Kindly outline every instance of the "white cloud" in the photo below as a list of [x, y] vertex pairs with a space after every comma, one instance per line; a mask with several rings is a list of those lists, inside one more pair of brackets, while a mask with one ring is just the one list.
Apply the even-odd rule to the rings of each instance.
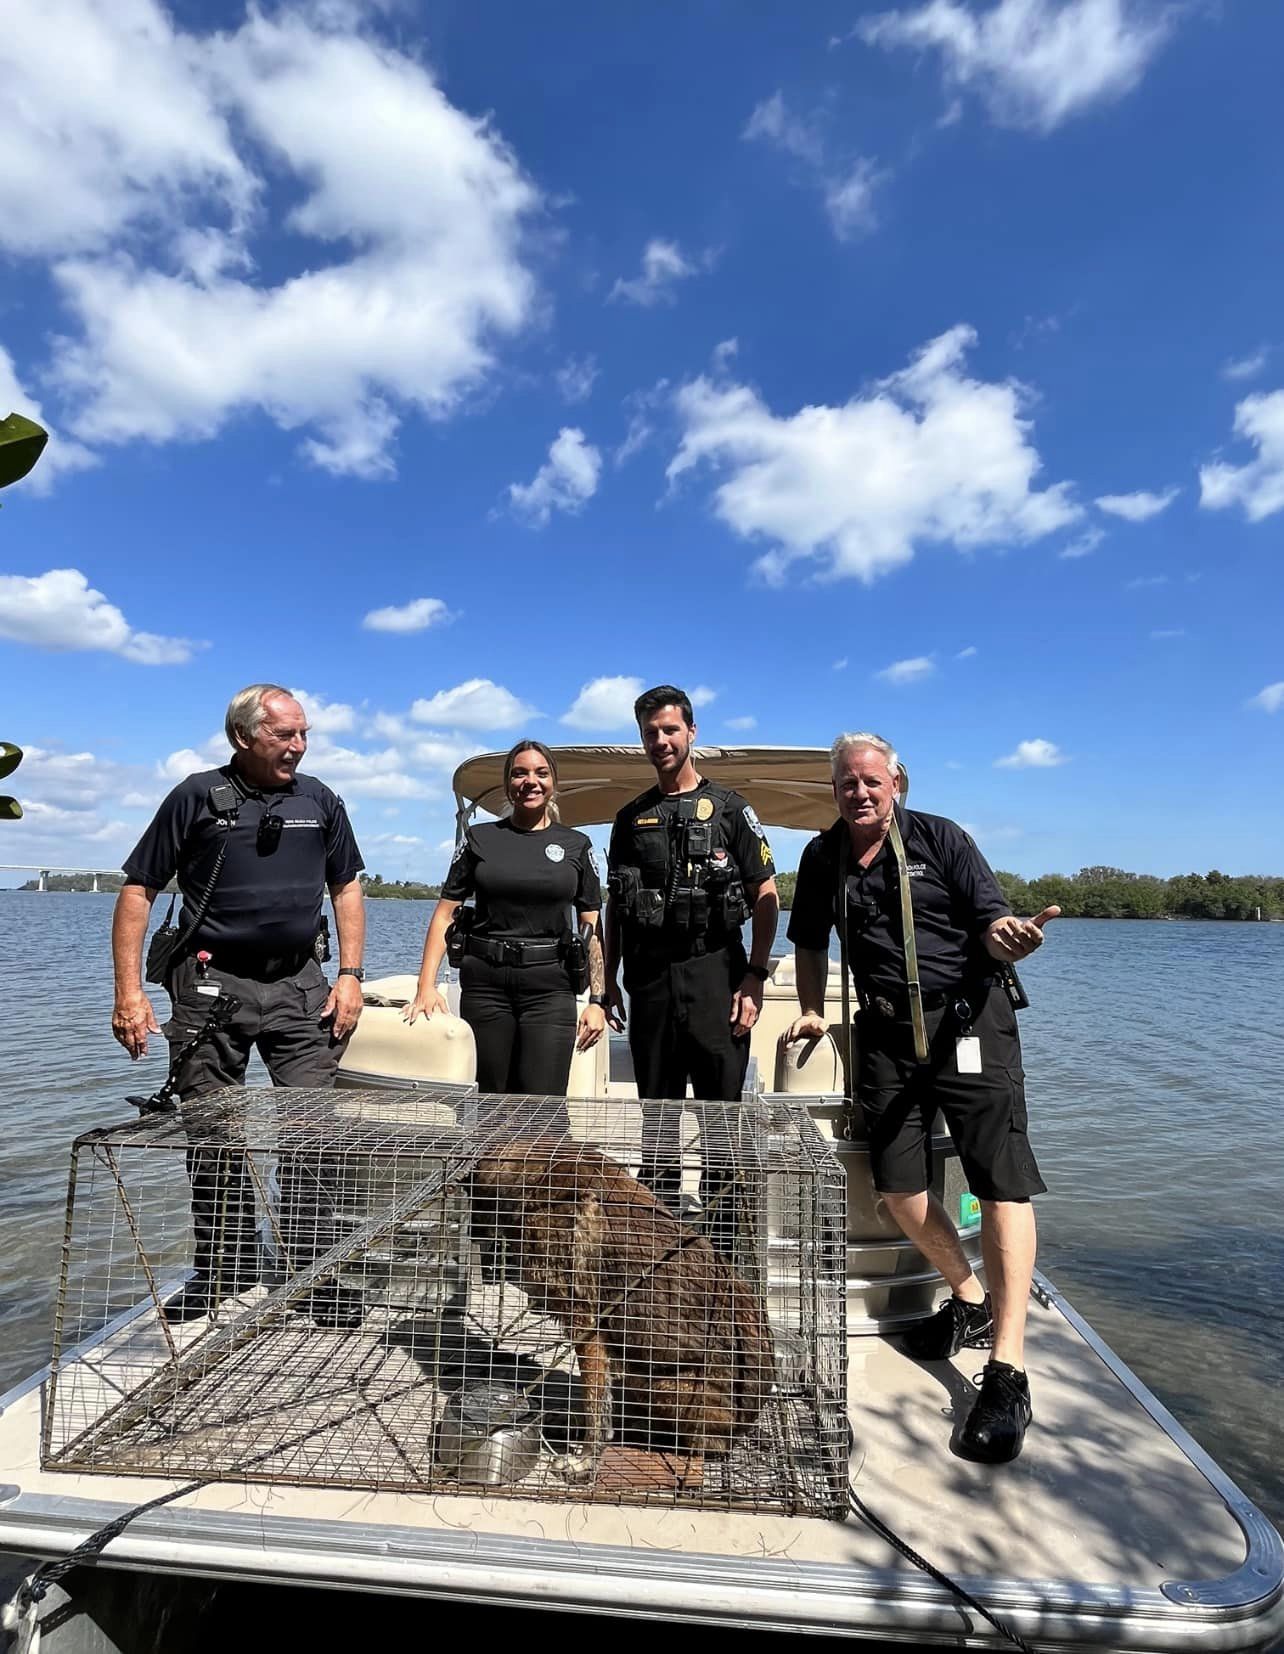
[[858, 25], [856, 31], [868, 44], [940, 52], [947, 92], [975, 91], [998, 122], [1046, 133], [1096, 105], [1116, 101], [1134, 88], [1169, 32], [1177, 7], [1142, 6], [1134, 0], [1000, 0], [981, 14], [961, 0], [931, 0], [915, 9], [885, 12]]
[[98, 463], [96, 456], [80, 444], [62, 435], [52, 426], [39, 401], [28, 392], [20, 382], [12, 359], [4, 348], [0, 345], [0, 420], [12, 413], [19, 413], [35, 421], [48, 431], [49, 439], [33, 471], [18, 485], [38, 494], [46, 493], [60, 474], [87, 468]]
[[713, 492], [714, 511], [739, 537], [772, 542], [755, 567], [768, 581], [779, 582], [793, 560], [815, 557], [833, 577], [855, 576], [869, 583], [910, 560], [919, 543], [947, 543], [963, 549], [1034, 541], [1082, 517], [1066, 483], [1033, 488], [1042, 461], [1031, 443], [1022, 387], [1012, 382], [989, 383], [966, 376], [962, 359], [977, 337], [968, 326], [957, 326], [925, 346], [907, 367], [841, 406], [812, 406], [778, 417], [749, 386], [702, 376], [679, 390], [674, 401], [685, 432], [667, 473], [671, 481], [703, 463], [730, 475]]
[[572, 427], [564, 427], [550, 446], [548, 458], [530, 484], [510, 484], [509, 494], [513, 512], [537, 527], [546, 526], [554, 509], [576, 514], [596, 492], [601, 472], [601, 456], [599, 450], [587, 442], [582, 430]]
[[757, 727], [757, 718], [751, 715], [746, 715], [726, 719], [726, 728], [739, 732], [749, 732]]
[[1234, 382], [1244, 381], [1258, 376], [1264, 369], [1270, 354], [1269, 347], [1263, 346], [1245, 357], [1227, 360], [1223, 365], [1221, 371], [1223, 379]]
[[1279, 711], [1284, 705], [1284, 680], [1267, 686], [1248, 702], [1249, 706], [1271, 713]]
[[698, 263], [688, 259], [676, 242], [653, 238], [645, 247], [642, 258], [642, 269], [639, 277], [616, 280], [608, 296], [609, 301], [621, 300], [647, 308], [663, 303], [674, 303], [676, 283], [694, 276], [712, 265], [712, 255], [707, 252]]
[[362, 622], [363, 629], [404, 634], [418, 632], [453, 618], [445, 602], [437, 598], [421, 597], [400, 606], [388, 606], [368, 611]]
[[1219, 460], [1200, 468], [1201, 505], [1208, 509], [1223, 509], [1239, 504], [1250, 522], [1260, 521], [1284, 509], [1284, 389], [1267, 394], [1253, 394], [1237, 404], [1234, 425], [1236, 435], [1257, 446], [1257, 458], [1237, 467]]
[[1172, 487], [1160, 494], [1146, 491], [1096, 497], [1095, 504], [1103, 511], [1135, 523], [1144, 522], [1160, 514], [1170, 506], [1180, 493], [1180, 488]]
[[1155, 629], [1151, 631], [1150, 636], [1152, 640], [1169, 640], [1183, 638], [1186, 634], [1184, 628], [1169, 628], [1167, 629]]
[[182, 638], [166, 637], [132, 628], [120, 610], [90, 585], [82, 572], [75, 569], [55, 569], [34, 577], [0, 574], [0, 636], [44, 649], [64, 651], [95, 650], [110, 652], [141, 665], [170, 665], [186, 663], [203, 644]]
[[1102, 529], [1094, 525], [1087, 528], [1073, 540], [1066, 544], [1058, 553], [1059, 558], [1065, 560], [1076, 560], [1092, 554], [1106, 537]]
[[846, 670], [849, 663], [849, 658], [844, 656], [837, 659], [832, 662], [831, 669], [836, 672]]
[[1170, 578], [1166, 575], [1134, 577], [1125, 583], [1124, 590], [1137, 590], [1158, 588], [1168, 584]]
[[453, 774], [454, 770], [467, 759], [487, 749], [484, 745], [457, 735], [453, 736], [430, 734], [414, 741], [409, 750], [409, 756], [414, 765], [425, 769]]
[[237, 154], [224, 112], [192, 53], [193, 39], [178, 33], [156, 0], [42, 0], [40, 5], [7, 8], [0, 44], [0, 77], [7, 86], [4, 147], [0, 162], [0, 243], [18, 254], [37, 255], [97, 248], [136, 221], [155, 222], [182, 210], [185, 195], [217, 190], [233, 217], [245, 213], [259, 187]]
[[588, 730], [613, 730], [634, 726], [633, 704], [646, 687], [641, 677], [619, 676], [601, 676], [584, 685], [572, 705], [562, 717], [561, 722], [573, 728]]
[[[259, 412], [300, 436], [304, 459], [336, 473], [371, 478], [392, 474], [395, 431], [407, 409], [446, 418], [489, 375], [497, 341], [523, 328], [537, 307], [536, 283], [522, 261], [523, 228], [541, 200], [491, 123], [453, 107], [422, 63], [358, 29], [355, 10], [299, 3], [250, 13], [240, 28], [226, 33], [182, 33], [152, 0], [52, 0], [5, 27], [0, 57], [17, 122], [0, 163], [0, 243], [29, 256], [47, 256], [76, 326], [56, 344], [50, 376], [76, 411], [70, 426], [85, 442], [203, 440], [239, 414]], [[296, 272], [265, 280], [256, 270], [254, 234], [275, 224], [264, 209], [269, 178], [294, 201], [285, 223], [299, 244]]]
[[487, 731], [513, 728], [539, 714], [507, 689], [485, 678], [475, 678], [426, 698], [415, 699], [409, 714], [415, 722], [435, 726]]
[[1008, 768], [1055, 767], [1068, 761], [1067, 755], [1063, 754], [1056, 744], [1041, 738], [1020, 741], [1012, 753], [995, 760], [995, 766]]
[[868, 157], [840, 164], [831, 154], [819, 116], [803, 117], [789, 111], [780, 90], [756, 105], [741, 135], [747, 141], [766, 141], [803, 164], [808, 182], [820, 191], [832, 227], [839, 240], [848, 240], [875, 227], [874, 193], [886, 177]]
[[590, 354], [582, 359], [568, 358], [566, 362], [555, 374], [555, 380], [559, 391], [565, 401], [574, 404], [585, 400], [590, 396], [599, 372], [596, 357]]
[[697, 710], [713, 703], [718, 698], [718, 691], [706, 685], [698, 685], [689, 692], [689, 696], [693, 709]]
[[931, 656], [902, 659], [875, 673], [877, 678], [894, 685], [905, 685], [920, 681], [933, 674], [937, 670]]
[[978, 650], [976, 646], [967, 646], [955, 654], [955, 660], [962, 660], [972, 658], [978, 654]]
[[310, 739], [314, 746], [318, 736], [327, 736], [352, 730], [357, 722], [354, 707], [345, 703], [329, 702], [323, 697], [298, 688], [291, 688], [290, 693], [304, 709], [309, 723]]

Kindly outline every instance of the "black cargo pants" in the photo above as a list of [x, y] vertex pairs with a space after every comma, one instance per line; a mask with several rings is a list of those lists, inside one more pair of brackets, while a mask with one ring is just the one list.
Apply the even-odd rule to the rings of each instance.
[[[221, 990], [241, 1001], [233, 1018], [185, 1060], [177, 1079], [184, 1125], [192, 1144], [186, 1157], [192, 1190], [195, 1286], [224, 1297], [257, 1282], [260, 1272], [254, 1180], [244, 1150], [244, 1117], [226, 1098], [202, 1107], [203, 1096], [243, 1084], [252, 1049], [257, 1047], [275, 1086], [331, 1089], [342, 1048], [320, 1015], [330, 990], [319, 963], [312, 957], [294, 971], [267, 981], [210, 967], [207, 979], [200, 977], [195, 959], [189, 956], [180, 961], [166, 981], [173, 1012], [163, 1028], [173, 1058], [204, 1024]], [[290, 1273], [304, 1267], [333, 1243], [335, 1169], [313, 1153], [290, 1149], [288, 1130], [280, 1139], [281, 1229]]]
[[[650, 953], [625, 959], [625, 984], [629, 997], [628, 1030], [638, 1094], [642, 1104], [642, 1178], [662, 1200], [675, 1205], [680, 1190], [682, 1159], [680, 1136], [682, 1109], [654, 1101], [685, 1098], [688, 1082], [696, 1100], [738, 1102], [742, 1094], [749, 1056], [749, 1036], [733, 1036], [730, 1015], [732, 997], [744, 979], [747, 958], [738, 941], [699, 955], [673, 961]], [[701, 1127], [701, 1205], [729, 1217], [729, 1176], [733, 1136], [727, 1116], [704, 1115]]]

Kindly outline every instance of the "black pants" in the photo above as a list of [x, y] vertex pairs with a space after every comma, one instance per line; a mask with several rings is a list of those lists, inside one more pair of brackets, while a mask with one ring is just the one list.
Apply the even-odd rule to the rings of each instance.
[[[251, 1051], [257, 1046], [275, 1086], [332, 1088], [342, 1048], [319, 1017], [330, 990], [319, 964], [311, 958], [295, 973], [268, 983], [218, 970], [216, 960], [207, 980], [199, 978], [194, 958], [181, 959], [167, 981], [173, 1016], [163, 1027], [173, 1056], [205, 1022], [218, 994], [199, 991], [216, 986], [241, 1002], [233, 1020], [188, 1057], [178, 1077], [184, 1126], [193, 1144], [186, 1155], [191, 1186], [196, 1281], [220, 1293], [237, 1292], [258, 1279], [260, 1269], [254, 1180], [244, 1150], [244, 1117], [224, 1099], [201, 1106], [203, 1096], [243, 1084]], [[282, 1129], [280, 1146], [281, 1222], [289, 1269], [298, 1270], [326, 1250], [333, 1241], [334, 1173], [313, 1154], [290, 1150], [288, 1130]]]
[[565, 1096], [573, 1051], [578, 1012], [565, 965], [558, 961], [526, 966], [497, 965], [473, 955], [466, 955], [460, 969], [461, 1015], [474, 1030], [477, 1046], [477, 1082], [481, 1093]]
[[[642, 1177], [661, 1199], [672, 1201], [679, 1191], [681, 1176], [681, 1107], [663, 1107], [653, 1099], [683, 1099], [689, 1082], [696, 1100], [735, 1102], [742, 1096], [749, 1053], [749, 1036], [733, 1036], [730, 1020], [731, 998], [743, 981], [747, 959], [739, 943], [675, 962], [643, 958], [626, 961], [625, 979], [629, 997], [629, 1038], [642, 1113]], [[702, 1200], [707, 1206], [725, 1185], [731, 1136], [726, 1122], [707, 1115], [702, 1126]]]

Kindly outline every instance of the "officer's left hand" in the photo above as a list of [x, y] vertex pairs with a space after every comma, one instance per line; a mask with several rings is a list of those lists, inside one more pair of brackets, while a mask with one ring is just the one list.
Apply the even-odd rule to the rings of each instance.
[[364, 1005], [361, 985], [354, 976], [338, 976], [321, 1013], [321, 1020], [333, 1018], [331, 1037], [337, 1042], [347, 1039], [356, 1026]]
[[577, 1051], [585, 1051], [596, 1045], [603, 1035], [606, 1025], [606, 1016], [603, 1007], [589, 1004], [585, 1006], [579, 1016], [575, 1046]]
[[1002, 961], [1012, 962], [1025, 958], [1044, 943], [1043, 925], [1060, 915], [1061, 909], [1057, 906], [1049, 906], [1031, 920], [1025, 920], [1009, 915], [995, 921], [985, 933], [985, 945], [991, 956]]
[[740, 987], [732, 998], [729, 1018], [733, 1034], [737, 1036], [749, 1033], [759, 1018], [763, 995], [764, 984], [755, 976], [747, 973]]

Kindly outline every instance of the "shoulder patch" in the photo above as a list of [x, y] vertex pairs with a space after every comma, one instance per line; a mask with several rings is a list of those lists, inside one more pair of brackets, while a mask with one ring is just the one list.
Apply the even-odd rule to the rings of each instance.
[[761, 841], [760, 846], [760, 858], [763, 865], [771, 864], [772, 858], [772, 853], [769, 845], [764, 836]]
[[460, 839], [456, 846], [451, 858], [451, 864], [452, 866], [461, 859], [464, 854], [467, 847], [467, 837]]
[[756, 835], [765, 842], [765, 831], [753, 807], [745, 804], [742, 813], [747, 824]]

